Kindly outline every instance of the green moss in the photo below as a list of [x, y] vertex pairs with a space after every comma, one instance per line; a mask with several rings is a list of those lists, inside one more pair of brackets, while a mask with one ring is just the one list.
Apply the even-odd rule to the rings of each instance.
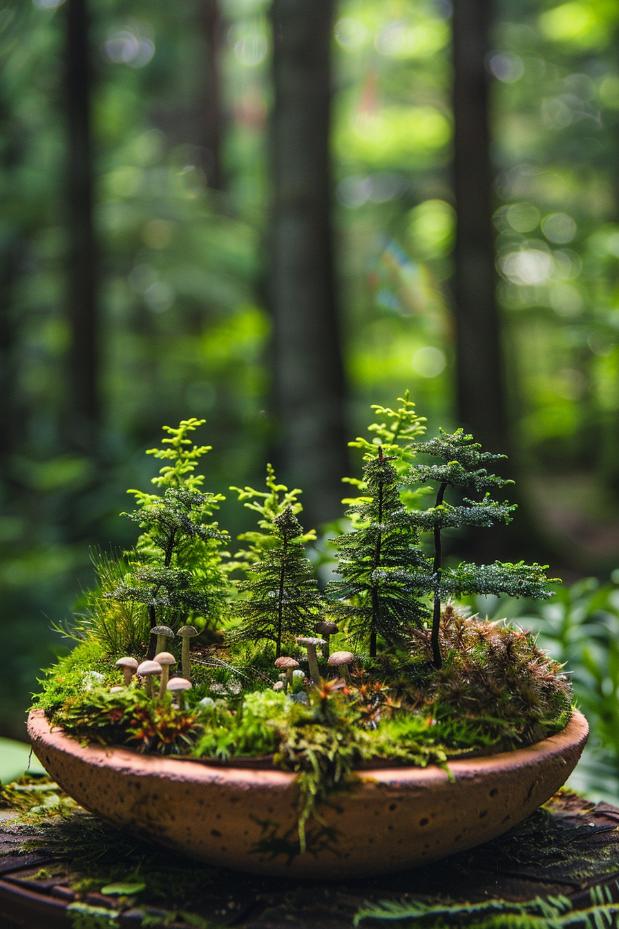
[[70, 699], [84, 694], [84, 684], [88, 685], [90, 672], [103, 673], [105, 681], [111, 681], [116, 677], [115, 668], [105, 661], [105, 650], [96, 638], [89, 638], [79, 643], [68, 655], [59, 659], [57, 663], [45, 670], [43, 676], [38, 682], [41, 686], [41, 690], [33, 696], [33, 707], [44, 709], [48, 715], [52, 715]]
[[106, 744], [128, 745], [140, 751], [167, 754], [187, 753], [199, 734], [200, 726], [195, 716], [173, 705], [170, 695], [158, 701], [150, 699], [146, 692], [135, 685], [131, 685], [123, 690], [115, 693], [99, 688], [94, 688], [87, 693], [68, 699], [53, 715], [54, 722], [79, 738], [86, 738]]

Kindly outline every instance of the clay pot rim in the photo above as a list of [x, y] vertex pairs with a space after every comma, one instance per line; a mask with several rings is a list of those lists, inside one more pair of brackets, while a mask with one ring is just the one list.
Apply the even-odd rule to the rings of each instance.
[[[125, 747], [86, 745], [50, 723], [42, 709], [30, 710], [27, 726], [32, 742], [40, 742], [97, 767], [103, 766], [116, 769], [121, 774], [145, 775], [176, 780], [209, 783], [224, 780], [246, 786], [252, 781], [255, 785], [290, 787], [296, 779], [296, 774], [261, 765], [259, 758], [255, 766], [215, 763], [207, 761], [141, 754]], [[589, 731], [587, 720], [578, 709], [574, 709], [568, 723], [562, 730], [528, 746], [491, 755], [469, 756], [448, 761], [450, 776], [458, 780], [476, 776], [498, 774], [535, 763], [552, 756], [562, 756], [568, 748], [585, 745]], [[385, 785], [394, 784], [410, 787], [424, 787], [445, 779], [447, 771], [438, 765], [418, 766], [396, 764], [389, 767], [368, 767], [356, 769], [361, 780]]]

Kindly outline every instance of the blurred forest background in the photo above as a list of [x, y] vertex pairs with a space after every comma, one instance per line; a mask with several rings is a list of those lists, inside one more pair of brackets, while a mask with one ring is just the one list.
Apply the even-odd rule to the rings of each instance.
[[[619, 66], [619, 8], [615, 0], [380, 0], [186, 0], [182, 4], [114, 3], [110, 0], [6, 0], [0, 3], [0, 189], [0, 391], [0, 581], [5, 667], [0, 683], [0, 732], [19, 735], [37, 670], [61, 644], [49, 624], [66, 616], [77, 591], [90, 581], [89, 546], [129, 544], [133, 527], [116, 516], [125, 506], [124, 488], [146, 485], [153, 468], [142, 451], [156, 442], [161, 424], [192, 416], [208, 418], [210, 487], [259, 481], [267, 456], [277, 463], [286, 482], [305, 487], [306, 523], [324, 524], [341, 516], [339, 475], [351, 471], [345, 441], [365, 426], [370, 401], [389, 402], [409, 386], [420, 412], [447, 426], [463, 423], [494, 449], [508, 450], [522, 505], [505, 552], [502, 538], [491, 540], [494, 555], [532, 556], [575, 585], [547, 607], [526, 606], [549, 647], [568, 655], [585, 710], [597, 715], [611, 779], [619, 768]], [[222, 517], [234, 532], [245, 528], [243, 511], [229, 499]], [[518, 612], [511, 604], [481, 604], [491, 611]]]

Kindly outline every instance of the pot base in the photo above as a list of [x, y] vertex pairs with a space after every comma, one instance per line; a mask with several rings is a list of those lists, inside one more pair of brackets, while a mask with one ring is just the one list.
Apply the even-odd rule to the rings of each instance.
[[295, 775], [276, 770], [225, 767], [138, 754], [125, 749], [83, 745], [51, 725], [41, 710], [33, 710], [28, 718], [28, 730], [36, 756], [64, 790], [85, 808], [115, 824], [214, 865], [258, 873], [334, 880], [404, 870], [479, 845], [509, 830], [550, 797], [565, 782], [578, 761], [588, 735], [587, 720], [576, 710], [564, 730], [528, 747], [491, 756], [453, 761], [449, 765], [450, 776], [438, 766], [361, 770], [354, 785], [335, 793], [320, 809], [321, 822], [308, 825], [308, 849], [300, 855], [297, 836], [298, 793]]

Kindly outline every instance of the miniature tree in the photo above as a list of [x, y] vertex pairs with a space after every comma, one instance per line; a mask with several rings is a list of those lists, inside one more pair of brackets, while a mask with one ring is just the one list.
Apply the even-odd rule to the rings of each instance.
[[[384, 456], [390, 459], [398, 475], [405, 473], [414, 455], [414, 443], [425, 431], [425, 418], [418, 416], [408, 390], [402, 396], [397, 398], [399, 405], [396, 409], [372, 403], [371, 410], [377, 419], [367, 427], [371, 437], [359, 436], [348, 443], [349, 447], [360, 450], [364, 464], [375, 459], [379, 445]], [[345, 498], [342, 503], [357, 507], [369, 493], [365, 478], [344, 477], [342, 481], [356, 488], [360, 496], [356, 498]], [[403, 498], [406, 505], [413, 503], [417, 493], [408, 491]]]
[[[434, 665], [439, 669], [442, 664], [440, 639], [441, 600], [443, 596], [470, 594], [508, 594], [514, 596], [544, 598], [551, 596], [545, 572], [546, 566], [521, 562], [516, 564], [497, 562], [485, 566], [463, 562], [444, 571], [442, 565], [442, 533], [444, 529], [470, 526], [489, 527], [500, 521], [509, 522], [516, 507], [508, 502], [491, 499], [491, 491], [514, 483], [488, 471], [485, 465], [504, 459], [505, 455], [484, 452], [471, 436], [459, 429], [452, 433], [442, 431], [438, 437], [415, 444], [415, 452], [438, 459], [438, 463], [410, 465], [407, 482], [437, 485], [434, 506], [411, 513], [411, 521], [419, 530], [432, 532], [434, 552], [431, 574], [418, 574], [418, 590], [432, 593], [433, 603], [431, 640]], [[445, 493], [450, 488], [468, 489], [485, 494], [478, 501], [464, 496], [457, 504], [445, 502]]]
[[259, 530], [238, 537], [249, 545], [243, 550], [236, 564], [244, 569], [246, 578], [238, 585], [243, 596], [236, 604], [240, 624], [230, 635], [231, 640], [242, 641], [269, 640], [275, 643], [276, 658], [281, 656], [282, 642], [297, 635], [305, 635], [320, 613], [321, 599], [311, 563], [305, 554], [304, 544], [315, 537], [314, 531], [305, 533], [294, 511], [302, 508], [297, 499], [300, 492], [277, 483], [272, 466], [267, 466], [267, 492], [260, 492], [248, 487], [242, 489], [234, 488], [247, 507], [259, 514]]
[[364, 454], [363, 478], [357, 485], [362, 491], [362, 495], [354, 499], [348, 513], [352, 523], [352, 530], [335, 539], [338, 578], [329, 585], [328, 594], [336, 600], [338, 611], [347, 622], [349, 630], [355, 638], [368, 640], [370, 656], [376, 656], [379, 635], [390, 645], [402, 643], [411, 624], [419, 624], [424, 616], [424, 609], [417, 596], [416, 584], [419, 572], [427, 566], [427, 559], [416, 544], [418, 532], [411, 515], [404, 506], [400, 497], [398, 473], [394, 464], [397, 456], [385, 456], [382, 445], [371, 445]]
[[[247, 485], [243, 487], [231, 486], [230, 490], [234, 491], [245, 507], [258, 515], [258, 528], [241, 533], [236, 538], [246, 546], [236, 552], [233, 568], [246, 570], [261, 559], [266, 550], [273, 547], [277, 543], [278, 533], [275, 521], [289, 506], [294, 516], [298, 516], [302, 511], [303, 507], [299, 499], [302, 492], [299, 488], [290, 489], [284, 484], [278, 481], [273, 466], [268, 462], [266, 466], [265, 491], [259, 491]], [[301, 533], [299, 540], [304, 544], [316, 539], [315, 529]]]
[[[223, 547], [229, 537], [212, 518], [223, 499], [223, 495], [201, 492], [204, 476], [195, 473], [199, 461], [211, 448], [194, 444], [192, 434], [205, 420], [191, 419], [181, 421], [178, 427], [163, 426], [166, 436], [162, 441], [162, 448], [149, 449], [147, 453], [167, 462], [152, 482], [162, 493], [148, 493], [137, 490], [128, 491], [136, 498], [137, 509], [125, 515], [139, 524], [142, 531], [134, 550], [129, 556], [131, 574], [107, 596], [115, 600], [145, 604], [151, 630], [164, 618], [180, 626], [191, 616], [205, 616], [213, 621], [217, 619], [226, 600], [226, 574]], [[155, 650], [152, 636], [149, 652]]]

